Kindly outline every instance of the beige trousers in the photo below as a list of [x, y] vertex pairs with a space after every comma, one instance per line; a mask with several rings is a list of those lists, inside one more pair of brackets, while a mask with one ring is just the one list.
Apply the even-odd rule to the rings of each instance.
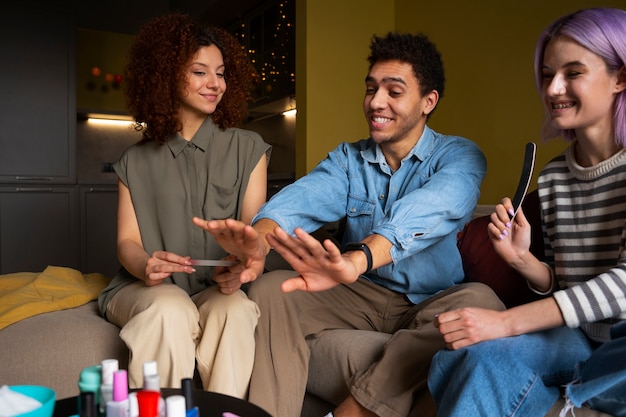
[[182, 289], [172, 284], [163, 284], [147, 288], [141, 281], [122, 288], [112, 299], [107, 307], [107, 319], [122, 328], [119, 334], [130, 350], [128, 375], [130, 388], [139, 388], [143, 386], [143, 362], [156, 360], [162, 387], [178, 388], [183, 378], [192, 378], [196, 364], [205, 390], [217, 392], [240, 398], [246, 398], [253, 365], [255, 348], [254, 333], [259, 316], [258, 306], [248, 299], [243, 290], [231, 295], [223, 295], [215, 285], [191, 297]]
[[[362, 278], [349, 285], [340, 285], [326, 291], [307, 293], [298, 291], [286, 294], [281, 292], [280, 285], [286, 278], [296, 275], [293, 271], [275, 271], [263, 275], [251, 284], [248, 296], [259, 305], [261, 315], [256, 331], [256, 349], [255, 364], [251, 378], [249, 400], [276, 417], [300, 417], [308, 376], [310, 352], [307, 339], [315, 338], [329, 330], [342, 329], [365, 330], [381, 332], [391, 335], [379, 358], [364, 368], [345, 376], [352, 396], [364, 407], [381, 417], [398, 417], [430, 415], [434, 404], [427, 389], [426, 381], [431, 359], [438, 350], [446, 347], [443, 338], [432, 323], [437, 313], [470, 305], [501, 310], [505, 307], [490, 288], [483, 284], [475, 283], [459, 284], [433, 296], [414, 306], [403, 294], [393, 292]], [[341, 367], [350, 370], [350, 362]], [[333, 366], [329, 359], [328, 366]]]

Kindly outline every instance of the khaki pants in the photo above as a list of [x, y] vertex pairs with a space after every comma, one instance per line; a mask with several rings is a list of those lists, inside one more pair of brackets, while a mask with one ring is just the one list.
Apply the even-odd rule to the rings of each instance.
[[372, 330], [391, 334], [379, 360], [352, 376], [350, 392], [360, 404], [380, 416], [404, 417], [419, 414], [421, 402], [432, 408], [432, 399], [427, 391], [426, 381], [431, 360], [437, 351], [445, 347], [443, 339], [433, 324], [435, 315], [444, 311], [467, 306], [478, 306], [501, 310], [505, 308], [490, 288], [483, 284], [473, 283], [457, 285], [432, 297], [417, 305], [412, 304], [405, 296], [388, 290], [363, 279], [349, 285], [341, 285], [326, 291], [314, 293], [298, 292], [285, 294], [280, 291], [280, 284], [287, 278], [295, 275], [294, 271], [274, 271], [261, 276], [250, 286], [249, 297], [259, 305], [261, 316], [256, 331], [256, 352], [250, 387], [249, 400], [277, 417], [300, 417], [307, 381], [310, 351], [306, 339], [314, 337], [325, 330], [338, 329]]
[[196, 363], [205, 390], [222, 393], [240, 398], [246, 398], [253, 364], [255, 347], [254, 332], [259, 316], [258, 307], [241, 291], [231, 295], [223, 295], [215, 285], [191, 297], [185, 291], [173, 284], [163, 284], [147, 288], [141, 281], [122, 288], [112, 299], [107, 307], [107, 319], [122, 328], [120, 336], [129, 348], [130, 353], [128, 374], [130, 388], [139, 388], [143, 386], [143, 363], [156, 359], [162, 387], [180, 388], [181, 379], [193, 377]]

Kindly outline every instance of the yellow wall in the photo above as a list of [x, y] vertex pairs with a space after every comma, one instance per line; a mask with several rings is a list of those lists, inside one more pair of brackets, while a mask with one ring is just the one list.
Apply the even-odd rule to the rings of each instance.
[[[541, 144], [539, 137], [543, 111], [533, 80], [533, 56], [535, 42], [541, 30], [560, 15], [586, 7], [607, 6], [626, 8], [626, 0], [579, 0], [559, 1], [529, 0], [523, 1], [481, 0], [473, 1], [459, 0], [429, 1], [407, 0], [364, 1], [360, 0], [298, 0], [296, 10], [297, 15], [303, 14], [302, 5], [306, 5], [306, 28], [297, 19], [297, 101], [301, 109], [301, 93], [306, 95], [302, 110], [298, 115], [298, 176], [309, 170], [331, 149], [344, 140], [351, 141], [367, 136], [367, 128], [362, 115], [361, 105], [369, 41], [373, 33], [382, 34], [391, 29], [426, 33], [437, 45], [442, 52], [447, 78], [445, 95], [429, 124], [442, 133], [460, 135], [474, 140], [483, 150], [488, 160], [488, 172], [482, 187], [481, 204], [491, 204], [513, 194], [518, 181], [524, 146], [527, 141], [535, 141], [538, 145], [536, 174], [545, 163], [566, 146], [561, 139]], [[306, 169], [303, 165], [302, 146], [306, 146]], [[299, 55], [306, 50], [306, 63], [302, 62]], [[306, 44], [301, 38], [305, 28]]]
[[394, 0], [296, 0], [296, 94], [298, 111], [296, 129], [296, 175], [300, 176], [311, 170], [332, 149], [342, 141], [351, 141], [368, 137], [368, 129], [363, 117], [362, 104], [365, 77], [367, 73], [367, 58], [370, 39], [374, 33], [383, 34], [394, 28]]
[[[550, 23], [561, 15], [583, 8], [595, 6], [608, 6], [626, 8], [626, 0], [601, 1], [585, 0], [553, 1], [535, 0], [518, 1], [484, 0], [469, 2], [463, 0], [436, 2], [432, 1], [396, 0], [396, 28], [400, 30], [423, 31], [435, 41], [442, 53], [447, 77], [447, 90], [440, 107], [431, 120], [430, 125], [443, 133], [459, 134], [475, 141], [483, 149], [488, 161], [488, 172], [482, 187], [481, 203], [490, 204], [514, 193], [522, 163], [523, 144], [534, 140], [538, 145], [536, 174], [549, 160], [566, 146], [560, 138], [543, 144], [538, 137], [543, 118], [543, 108], [534, 85], [533, 58], [535, 43], [541, 31]], [[536, 181], [530, 187], [536, 188]]]

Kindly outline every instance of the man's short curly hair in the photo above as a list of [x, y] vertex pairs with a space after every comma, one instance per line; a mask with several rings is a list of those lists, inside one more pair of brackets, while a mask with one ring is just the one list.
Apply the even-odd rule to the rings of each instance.
[[234, 36], [222, 28], [211, 26], [207, 27], [199, 24], [186, 14], [174, 13], [158, 17], [141, 27], [130, 50], [123, 83], [128, 109], [135, 120], [135, 129], [143, 131], [143, 141], [155, 141], [159, 143], [165, 143], [169, 137], [182, 128], [178, 115], [180, 104], [180, 86], [187, 82], [186, 67], [201, 47], [215, 45], [220, 49], [224, 60], [227, 89], [211, 118], [222, 129], [240, 125], [247, 117], [252, 90], [258, 77], [247, 55]]
[[408, 63], [412, 66], [415, 75], [420, 84], [421, 90], [421, 94], [424, 95], [435, 89], [438, 93], [440, 98], [443, 97], [445, 84], [444, 68], [440, 53], [431, 40], [425, 34], [410, 34], [394, 32], [389, 32], [384, 37], [376, 36], [373, 37], [370, 45], [370, 54], [368, 58], [370, 70], [374, 64], [381, 61], [397, 60]]

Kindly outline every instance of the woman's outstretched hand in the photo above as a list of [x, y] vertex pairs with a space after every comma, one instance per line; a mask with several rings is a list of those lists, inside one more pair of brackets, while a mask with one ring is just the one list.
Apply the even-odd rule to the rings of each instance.
[[240, 263], [231, 267], [216, 269], [216, 275], [214, 279], [224, 293], [232, 293], [242, 284], [253, 281], [263, 273], [266, 255], [265, 246], [260, 235], [253, 227], [242, 222], [232, 219], [208, 221], [195, 217], [193, 219], [194, 224], [212, 234], [220, 246], [228, 253], [234, 256]]

